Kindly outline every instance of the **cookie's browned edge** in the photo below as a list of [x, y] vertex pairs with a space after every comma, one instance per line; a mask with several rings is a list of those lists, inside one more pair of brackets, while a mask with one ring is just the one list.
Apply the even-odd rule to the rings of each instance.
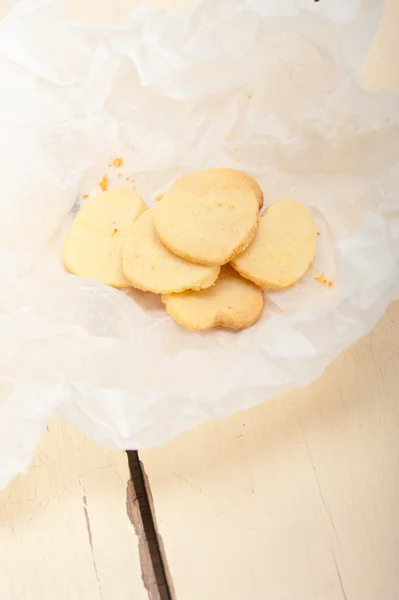
[[128, 460], [131, 477], [127, 487], [127, 512], [130, 520], [133, 525], [138, 538], [140, 559], [143, 581], [149, 595], [149, 600], [174, 600], [174, 596], [163, 550], [161, 539], [157, 530], [153, 504], [147, 477], [137, 451], [127, 451]]

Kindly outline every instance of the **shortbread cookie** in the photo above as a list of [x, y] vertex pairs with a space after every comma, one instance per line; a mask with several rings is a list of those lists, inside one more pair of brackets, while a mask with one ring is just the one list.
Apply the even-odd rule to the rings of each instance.
[[211, 286], [216, 280], [220, 271], [220, 267], [198, 265], [183, 259], [175, 255], [166, 248], [158, 238], [154, 230], [153, 219], [155, 208], [151, 208], [141, 215], [133, 226], [125, 244], [123, 255], [123, 271], [132, 286], [142, 290], [158, 293], [180, 292], [187, 289], [198, 290]]
[[188, 291], [178, 294], [163, 294], [162, 298], [167, 311], [173, 319], [186, 328], [198, 330], [204, 330], [218, 325], [234, 329], [243, 329], [249, 327], [255, 323], [262, 313], [264, 305], [264, 299], [262, 290], [254, 284], [243, 278], [228, 265], [222, 267], [220, 275], [214, 286], [198, 292]]
[[223, 186], [227, 189], [234, 188], [246, 190], [252, 190], [259, 203], [259, 209], [263, 204], [263, 193], [261, 188], [255, 179], [243, 172], [237, 170], [225, 168], [214, 168], [212, 169], [186, 174], [175, 181], [171, 187], [171, 191], [179, 190], [188, 192], [197, 195], [205, 195], [214, 185], [219, 185]]
[[232, 188], [227, 190], [223, 185], [216, 185], [203, 195], [198, 195], [177, 189], [166, 194], [159, 202], [155, 208], [154, 217], [154, 224], [156, 232], [160, 239], [174, 254], [196, 263], [204, 265], [223, 265], [245, 249], [249, 244], [254, 236], [258, 220], [258, 202], [252, 190]]
[[63, 261], [66, 268], [73, 274], [90, 279], [96, 280], [115, 287], [126, 287], [130, 285], [123, 274], [122, 269], [122, 251], [125, 238], [137, 218], [146, 210], [146, 206], [141, 197], [131, 190], [122, 188], [101, 193], [84, 205], [74, 220], [66, 238], [63, 251]]
[[293, 200], [281, 200], [269, 206], [259, 220], [259, 225], [254, 239], [246, 250], [241, 254], [233, 259], [232, 266], [242, 275], [265, 289], [274, 290], [284, 289], [293, 285], [304, 275], [315, 256], [317, 236], [313, 219], [305, 207]]

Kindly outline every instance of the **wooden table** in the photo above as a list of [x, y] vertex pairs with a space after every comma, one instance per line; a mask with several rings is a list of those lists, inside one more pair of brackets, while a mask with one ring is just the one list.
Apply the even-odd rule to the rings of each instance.
[[36, 451], [28, 476], [17, 476], [8, 489], [0, 493], [0, 593], [3, 600], [95, 600], [160, 600], [245, 599], [397, 600], [399, 589], [399, 378], [395, 370], [399, 359], [399, 303], [392, 305], [378, 327], [364, 339], [340, 356], [320, 379], [310, 387], [266, 403], [224, 421], [210, 422], [182, 435], [162, 447], [140, 453], [152, 493], [153, 512], [171, 592], [166, 589], [153, 530], [148, 525], [149, 512], [135, 457], [131, 456], [135, 484], [129, 483], [128, 459], [124, 452], [100, 447], [69, 426], [53, 421]]
[[223, 421], [209, 422], [180, 436], [162, 448], [140, 453], [152, 491], [156, 518], [177, 600], [227, 599], [232, 600], [397, 600], [399, 596], [399, 374], [399, 304], [395, 304], [373, 332], [338, 358], [320, 379], [308, 388], [288, 394]]
[[[131, 477], [126, 453], [101, 447], [64, 423], [50, 423], [26, 476], [19, 476], [0, 495], [0, 598], [6, 600], [145, 600], [204, 600], [397, 600], [399, 596], [399, 376], [395, 370], [399, 353], [399, 303], [394, 304], [374, 331], [338, 358], [315, 384], [222, 421], [205, 423], [162, 447], [140, 453], [142, 469], [135, 454], [130, 454]], [[399, 49], [399, 1], [390, 1], [365, 67], [365, 84], [373, 88], [388, 86], [399, 89]], [[71, 0], [71, 13], [117, 20], [131, 8], [133, 0], [119, 0], [83, 3]], [[0, 6], [4, 12], [11, 1], [4, 0]]]
[[141, 575], [138, 541], [134, 527], [129, 518], [126, 505], [128, 481], [130, 477], [126, 453], [100, 447], [69, 426], [59, 423], [51, 423], [37, 451], [27, 476], [17, 476], [8, 489], [0, 493], [0, 597], [5, 600], [109, 600], [148, 599]]

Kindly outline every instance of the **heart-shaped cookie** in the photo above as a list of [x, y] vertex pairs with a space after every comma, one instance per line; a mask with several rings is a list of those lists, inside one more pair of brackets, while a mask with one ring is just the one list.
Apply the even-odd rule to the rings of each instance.
[[259, 220], [259, 225], [254, 239], [245, 251], [231, 261], [232, 266], [243, 276], [265, 289], [276, 290], [287, 288], [293, 285], [304, 275], [315, 256], [317, 236], [313, 219], [305, 207], [293, 200], [280, 200], [269, 206]]
[[196, 263], [204, 265], [223, 265], [245, 249], [251, 241], [255, 233], [258, 220], [258, 202], [252, 190], [232, 188], [227, 189], [222, 185], [217, 184], [203, 195], [198, 195], [177, 189], [168, 193], [160, 200], [155, 209], [154, 216], [154, 224], [156, 232], [160, 239], [174, 254]]
[[220, 267], [198, 265], [183, 259], [170, 252], [158, 238], [154, 230], [153, 219], [155, 208], [148, 210], [139, 217], [133, 226], [126, 240], [123, 253], [123, 271], [132, 286], [145, 291], [150, 291], [154, 293], [162, 293], [179, 292], [189, 289], [199, 290], [211, 286], [216, 280], [220, 271]]
[[123, 274], [122, 269], [122, 253], [125, 237], [135, 221], [146, 209], [146, 205], [140, 196], [131, 190], [122, 188], [101, 193], [84, 205], [75, 218], [65, 240], [63, 251], [63, 261], [66, 268], [73, 274], [90, 279], [96, 280], [115, 287], [126, 287], [130, 285]]
[[221, 268], [220, 276], [212, 287], [199, 291], [188, 291], [178, 294], [163, 294], [162, 298], [167, 311], [173, 319], [183, 326], [189, 329], [202, 330], [216, 326], [220, 326], [238, 330], [249, 327], [255, 323], [262, 313], [264, 305], [264, 299], [262, 290], [251, 282], [243, 278], [228, 265]]
[[178, 190], [188, 192], [192, 194], [201, 196], [209, 192], [210, 189], [216, 185], [220, 185], [228, 189], [233, 188], [247, 190], [252, 190], [258, 201], [260, 209], [263, 204], [263, 193], [261, 187], [254, 178], [243, 172], [237, 170], [225, 168], [214, 168], [212, 169], [195, 172], [184, 175], [175, 181], [172, 185], [170, 191]]

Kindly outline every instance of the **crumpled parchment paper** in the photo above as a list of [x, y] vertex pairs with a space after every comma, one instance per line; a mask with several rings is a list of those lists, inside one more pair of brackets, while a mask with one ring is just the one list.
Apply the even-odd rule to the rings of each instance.
[[[24, 471], [50, 417], [63, 417], [99, 442], [129, 449], [158, 444], [207, 418], [222, 417], [315, 379], [337, 354], [373, 327], [390, 301], [399, 296], [399, 99], [394, 93], [363, 93], [357, 74], [378, 24], [383, 3], [378, 0], [341, 0], [313, 2], [309, 0], [197, 0], [190, 9], [169, 13], [140, 6], [119, 26], [69, 22], [60, 0], [26, 0], [18, 3], [0, 26], [0, 290], [0, 485], [5, 486], [18, 471]], [[96, 193], [103, 174], [109, 175], [110, 186], [134, 185], [149, 204], [181, 173], [214, 166], [240, 167], [258, 179], [264, 189], [266, 204], [287, 196], [308, 205], [320, 231], [318, 254], [312, 271], [292, 290], [268, 295], [268, 307], [255, 327], [237, 334], [225, 330], [191, 334], [170, 321], [156, 297], [134, 291], [122, 292], [65, 273], [61, 260], [62, 240], [83, 195]], [[107, 164], [115, 157], [124, 157], [120, 171]], [[320, 275], [335, 285], [321, 285], [315, 278]]]

